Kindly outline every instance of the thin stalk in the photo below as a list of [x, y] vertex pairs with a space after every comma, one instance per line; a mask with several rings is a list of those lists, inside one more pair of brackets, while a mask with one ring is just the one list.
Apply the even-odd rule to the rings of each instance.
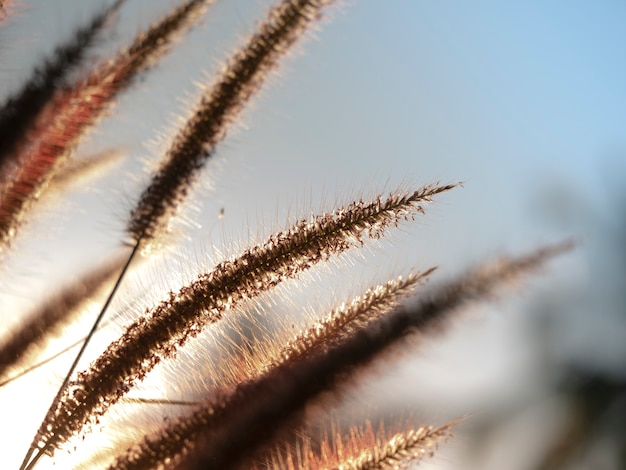
[[[133, 260], [139, 246], [139, 240], [135, 245], [115, 283], [106, 301], [101, 309], [75, 358], [58, 390], [44, 421], [48, 420], [50, 415], [54, 412], [63, 395], [71, 377], [84, 353], [90, 340], [96, 331], [123, 280], [124, 276]], [[35, 453], [37, 449], [35, 445], [37, 435], [34, 442], [29, 448], [21, 465], [20, 469], [30, 469], [34, 467], [39, 460], [44, 454], [44, 448]], [[35, 454], [32, 460], [30, 460], [34, 452]]]

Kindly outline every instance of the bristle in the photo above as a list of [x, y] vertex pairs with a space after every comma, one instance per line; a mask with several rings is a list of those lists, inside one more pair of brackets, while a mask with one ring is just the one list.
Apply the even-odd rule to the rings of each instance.
[[50, 57], [44, 59], [42, 64], [36, 68], [21, 90], [7, 100], [0, 108], [0, 158], [0, 184], [4, 179], [4, 175], [8, 174], [7, 162], [14, 154], [16, 150], [25, 139], [28, 131], [34, 127], [36, 118], [50, 101], [53, 95], [65, 81], [70, 73], [82, 63], [88, 48], [94, 44], [96, 38], [113, 14], [117, 12], [124, 0], [117, 0], [115, 3], [94, 17], [88, 25], [77, 30], [71, 37], [67, 43], [56, 48]]
[[251, 248], [234, 260], [221, 263], [209, 273], [201, 275], [197, 280], [175, 293], [143, 317], [134, 322], [119, 339], [110, 345], [88, 370], [79, 374], [74, 386], [64, 394], [57, 407], [52, 407], [42, 425], [36, 439], [37, 447], [53, 452], [58, 444], [77, 432], [87, 423], [103, 413], [162, 360], [173, 355], [179, 347], [209, 324], [219, 320], [225, 312], [232, 309], [241, 301], [252, 298], [318, 263], [355, 245], [363, 244], [363, 236], [381, 237], [385, 228], [424, 210], [420, 204], [431, 201], [431, 197], [454, 186], [427, 186], [412, 193], [393, 193], [383, 200], [380, 196], [368, 203], [361, 201], [350, 204], [332, 213], [318, 216], [309, 221], [301, 221], [288, 230], [272, 236], [263, 245]]
[[145, 189], [131, 215], [128, 230], [132, 237], [148, 242], [159, 232], [164, 221], [168, 219], [183, 198], [194, 180], [199, 169], [203, 167], [218, 142], [223, 139], [228, 126], [235, 120], [245, 105], [263, 84], [269, 72], [276, 67], [280, 58], [304, 32], [309, 24], [319, 18], [322, 9], [334, 0], [284, 0], [270, 11], [266, 21], [248, 41], [227, 63], [220, 75], [201, 98], [191, 116], [175, 138], [166, 154], [165, 161], [153, 177], [151, 184]]
[[359, 370], [392, 346], [409, 333], [419, 331], [430, 331], [458, 308], [471, 301], [486, 298], [498, 288], [523, 275], [542, 266], [549, 258], [572, 247], [569, 243], [538, 250], [526, 256], [499, 260], [498, 264], [482, 266], [436, 290], [429, 300], [412, 307], [402, 307], [362, 330], [356, 332], [340, 344], [314, 356], [307, 357], [295, 364], [276, 368], [256, 382], [240, 385], [229, 400], [228, 407], [211, 411], [211, 425], [193, 445], [193, 451], [185, 462], [185, 468], [227, 468], [234, 465], [273, 436], [267, 429], [276, 430], [283, 423], [302, 412], [304, 405], [324, 391], [335, 389], [346, 380], [346, 372]]
[[118, 274], [125, 260], [118, 258], [84, 275], [78, 282], [67, 286], [52, 298], [43, 303], [39, 309], [28, 315], [28, 320], [19, 326], [18, 330], [10, 332], [9, 339], [0, 342], [0, 377], [1, 379], [7, 370], [20, 364], [23, 360], [27, 351], [39, 346], [44, 342], [58, 335], [67, 323], [72, 321], [77, 314], [81, 312], [89, 300], [109, 286]]

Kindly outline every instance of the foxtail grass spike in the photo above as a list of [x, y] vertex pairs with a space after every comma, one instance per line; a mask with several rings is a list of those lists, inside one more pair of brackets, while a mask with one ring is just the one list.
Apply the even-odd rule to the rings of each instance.
[[[452, 424], [446, 424], [437, 428], [429, 426], [396, 433], [389, 438], [385, 437], [385, 433], [380, 430], [377, 436], [371, 427], [363, 433], [353, 433], [355, 441], [350, 447], [363, 448], [360, 453], [355, 452], [353, 456], [339, 460], [337, 470], [375, 470], [389, 468], [399, 469], [404, 468], [421, 460], [426, 457], [431, 457], [441, 442], [451, 436]], [[363, 443], [358, 441], [363, 441], [371, 443], [369, 447], [364, 448]], [[364, 433], [372, 434], [369, 439]]]
[[0, 108], [0, 177], [0, 184], [8, 171], [7, 162], [25, 138], [28, 131], [34, 127], [36, 119], [44, 108], [51, 100], [54, 94], [66, 80], [70, 72], [82, 63], [86, 52], [94, 43], [96, 38], [113, 14], [117, 11], [125, 0], [117, 0], [113, 5], [105, 9], [91, 20], [88, 25], [77, 30], [66, 44], [56, 48], [51, 57], [45, 59], [42, 64], [35, 69], [31, 77], [16, 94], [8, 99]]
[[227, 63], [220, 75], [201, 98], [190, 118], [174, 139], [168, 151], [164, 162], [140, 197], [137, 206], [132, 210], [128, 231], [134, 238], [149, 241], [155, 236], [183, 198], [194, 180], [199, 169], [203, 167], [216, 145], [224, 136], [228, 126], [237, 118], [244, 106], [263, 84], [269, 72], [276, 67], [280, 58], [305, 31], [307, 26], [320, 16], [322, 9], [334, 0], [284, 0], [269, 11], [267, 20], [247, 42]]
[[187, 0], [163, 17], [160, 21], [155, 23], [147, 30], [139, 34], [128, 48], [120, 52], [115, 61], [119, 63], [130, 59], [130, 63], [125, 68], [128, 74], [133, 75], [144, 70], [154, 63], [166, 52], [166, 48], [181, 34], [196, 21], [207, 7], [216, 0]]
[[169, 357], [190, 338], [196, 335], [207, 325], [220, 319], [222, 315], [242, 301], [254, 297], [316, 264], [363, 242], [365, 236], [376, 238], [382, 236], [386, 228], [424, 211], [422, 205], [431, 201], [433, 196], [455, 187], [431, 185], [408, 193], [394, 193], [383, 199], [380, 195], [371, 202], [357, 201], [333, 212], [298, 222], [288, 230], [273, 235], [262, 245], [250, 248], [237, 258], [220, 263], [210, 273], [204, 274], [177, 293], [171, 293], [166, 300], [128, 327], [122, 337], [110, 345], [88, 370], [79, 374], [72, 388], [66, 392], [50, 410], [39, 431], [33, 445], [40, 452], [54, 452], [57, 445], [79, 431], [88, 423], [104, 413], [163, 359]]
[[51, 121], [35, 144], [30, 147], [25, 154], [20, 157], [21, 162], [17, 173], [0, 194], [0, 253], [8, 248], [19, 227], [25, 219], [29, 211], [48, 184], [57, 169], [63, 164], [75, 147], [95, 114], [101, 111], [105, 96], [111, 92], [111, 82], [103, 86], [86, 88], [80, 99], [68, 99], [53, 109], [48, 110]]
[[[279, 354], [279, 359], [270, 366], [256, 372], [261, 376], [282, 365], [295, 363], [304, 356], [322, 350], [336, 341], [351, 328], [356, 328], [358, 323], [366, 323], [388, 311], [419, 282], [424, 280], [433, 270], [432, 269], [420, 274], [410, 275], [406, 279], [400, 278], [369, 289], [362, 295], [355, 298], [348, 304], [333, 310], [329, 315], [316, 326], [309, 329], [292, 341], [287, 343]], [[212, 400], [197, 409], [188, 419], [184, 418], [174, 423], [156, 436], [145, 439], [141, 444], [129, 450], [115, 461], [114, 468], [127, 470], [153, 467], [175, 457], [186, 450], [184, 446], [194, 440], [202, 427], [207, 427], [212, 415], [216, 416], [228, 407], [229, 397], [216, 400]], [[169, 443], [175, 435], [174, 444]]]
[[292, 445], [284, 443], [272, 450], [262, 466], [255, 466], [253, 470], [298, 470], [302, 469], [315, 470], [329, 469], [342, 470], [365, 470], [402, 469], [432, 455], [440, 444], [451, 436], [453, 427], [458, 424], [458, 419], [438, 427], [430, 426], [417, 427], [407, 424], [391, 426], [397, 431], [388, 431], [382, 421], [376, 430], [369, 420], [364, 427], [352, 426], [346, 434], [336, 430], [330, 434], [326, 432], [316, 447], [311, 444], [313, 438], [306, 433], [296, 439], [296, 452]]
[[227, 408], [222, 407], [211, 411], [210, 427], [191, 446], [193, 450], [184, 461], [182, 468], [215, 469], [234, 467], [273, 438], [268, 429], [276, 430], [283, 424], [301, 413], [306, 403], [324, 391], [335, 390], [345, 381], [347, 372], [359, 370], [396, 344], [410, 332], [431, 332], [459, 308], [470, 302], [484, 299], [495, 293], [497, 289], [518, 279], [539, 268], [550, 258], [572, 248], [571, 242], [538, 250], [527, 255], [516, 258], [504, 258], [496, 263], [481, 266], [435, 290], [429, 299], [411, 307], [404, 306], [353, 334], [338, 345], [316, 355], [306, 357], [297, 363], [276, 368], [255, 382], [241, 385], [229, 399]]

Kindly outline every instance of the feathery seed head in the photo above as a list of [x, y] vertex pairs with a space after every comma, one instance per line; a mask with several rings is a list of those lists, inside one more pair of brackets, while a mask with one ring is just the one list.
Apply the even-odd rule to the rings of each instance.
[[[264, 244], [250, 248], [237, 258], [220, 263], [210, 272], [199, 276], [197, 280], [179, 290], [130, 326], [120, 339], [111, 344], [89, 370], [79, 374], [76, 384], [60, 402], [57, 410], [53, 409], [41, 428], [38, 439], [52, 446], [68, 438], [115, 403], [136, 383], [140, 381], [164, 358], [171, 357], [188, 339], [197, 335], [206, 325], [218, 321], [223, 314], [242, 301], [252, 298], [321, 261], [346, 250], [356, 244], [362, 244], [364, 236], [380, 237], [386, 228], [423, 210], [421, 204], [431, 201], [432, 196], [453, 187], [432, 185], [410, 193], [393, 193], [384, 199], [379, 196], [371, 202], [358, 201], [331, 213], [313, 217], [311, 221], [301, 220], [289, 229], [271, 236]], [[396, 288], [403, 291], [407, 286], [401, 282]], [[94, 390], [90, 395], [84, 390]]]
[[322, 8], [330, 4], [334, 0], [284, 0], [269, 11], [267, 19], [250, 38], [244, 46], [232, 56], [221, 73], [200, 99], [194, 112], [173, 140], [161, 167], [153, 177], [151, 184], [145, 189], [131, 215], [128, 231], [137, 240], [142, 239], [146, 244], [161, 231], [163, 226], [186, 195], [187, 190], [195, 180], [197, 173], [204, 165], [226, 133], [228, 127], [239, 115], [244, 106], [262, 86], [269, 72], [277, 66], [280, 58], [304, 32], [309, 24], [320, 17]]

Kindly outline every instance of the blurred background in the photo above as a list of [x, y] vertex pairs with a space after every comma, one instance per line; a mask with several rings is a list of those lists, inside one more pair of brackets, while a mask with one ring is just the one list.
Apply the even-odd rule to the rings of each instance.
[[[290, 56], [220, 146], [177, 229], [185, 234], [184, 253], [223, 252], [246, 241], [248, 235], [273, 232], [290, 216], [337, 204], [354, 196], [437, 181], [464, 182], [383, 247], [356, 261], [356, 270], [371, 277], [440, 265], [435, 281], [449, 278], [475, 263], [503, 253], [520, 253], [542, 244], [574, 237], [579, 246], [504, 300], [464, 313], [449, 331], [409, 351], [372, 383], [360, 384], [357, 402], [390, 413], [413, 409], [417, 416], [441, 421], [470, 413], [452, 440], [424, 468], [551, 470], [626, 468], [626, 60], [626, 4], [622, 1], [400, 1], [344, 1]], [[156, 159], [202, 83], [208, 83], [230, 52], [246, 38], [271, 2], [256, 0], [229, 0], [212, 5], [199, 27], [178, 43], [160, 65], [131, 89], [79, 150], [86, 155], [104, 149], [122, 149], [125, 159], [116, 173], [73, 193], [64, 206], [44, 208], [1, 272], [6, 279], [0, 299], [4, 312], [31, 305], [33, 288], [44, 290], [94, 256], [104, 257], [124, 240], [124, 220], [148, 175], [145, 162]], [[4, 98], [28, 76], [35, 62], [93, 14], [101, 0], [52, 2], [21, 0], [13, 17], [0, 31], [0, 93]], [[165, 0], [128, 0], [93, 58], [109, 54], [177, 2]]]

